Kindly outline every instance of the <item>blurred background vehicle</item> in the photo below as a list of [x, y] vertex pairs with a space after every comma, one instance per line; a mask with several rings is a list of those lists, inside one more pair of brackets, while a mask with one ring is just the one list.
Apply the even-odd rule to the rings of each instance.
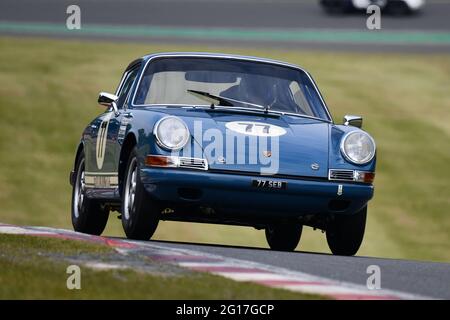
[[372, 5], [378, 5], [383, 12], [393, 15], [405, 15], [409, 14], [416, 13], [422, 9], [425, 4], [425, 0], [320, 0], [320, 4], [325, 11], [326, 12], [331, 14], [342, 13], [347, 13], [360, 11], [365, 12], [368, 7]]

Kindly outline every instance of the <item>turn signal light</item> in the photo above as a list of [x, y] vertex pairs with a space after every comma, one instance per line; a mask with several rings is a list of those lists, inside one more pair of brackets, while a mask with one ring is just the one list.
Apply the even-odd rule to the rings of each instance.
[[354, 171], [354, 181], [368, 183], [373, 183], [375, 177], [375, 173], [373, 172], [358, 171]]
[[152, 155], [147, 155], [145, 159], [145, 164], [146, 166], [167, 167], [177, 167], [179, 162], [177, 157], [166, 156]]

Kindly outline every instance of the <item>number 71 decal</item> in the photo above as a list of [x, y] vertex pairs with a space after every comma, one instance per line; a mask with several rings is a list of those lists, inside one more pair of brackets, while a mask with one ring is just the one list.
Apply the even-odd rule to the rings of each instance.
[[230, 130], [236, 132], [247, 135], [259, 136], [274, 137], [280, 136], [286, 134], [286, 130], [284, 128], [274, 125], [266, 123], [259, 122], [241, 121], [230, 122], [226, 123], [226, 127]]

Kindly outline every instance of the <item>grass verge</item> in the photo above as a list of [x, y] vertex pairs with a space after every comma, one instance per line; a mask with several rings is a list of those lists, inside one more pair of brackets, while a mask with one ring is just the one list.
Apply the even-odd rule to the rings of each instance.
[[73, 241], [65, 240], [16, 235], [0, 235], [0, 299], [316, 299], [321, 297], [291, 292], [286, 290], [274, 289], [250, 283], [237, 282], [213, 275], [187, 271], [183, 273], [162, 275], [155, 275], [135, 271], [131, 269], [100, 271], [81, 266], [81, 290], [69, 290], [66, 285], [67, 277], [66, 269], [71, 263], [64, 260], [64, 256], [70, 257], [87, 254], [101, 258], [106, 256], [116, 255], [113, 249], [105, 246]]

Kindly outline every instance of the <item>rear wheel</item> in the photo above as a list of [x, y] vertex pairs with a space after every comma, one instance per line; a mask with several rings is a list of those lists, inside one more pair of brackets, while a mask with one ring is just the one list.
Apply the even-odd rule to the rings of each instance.
[[281, 251], [294, 251], [298, 244], [300, 240], [303, 226], [299, 224], [277, 223], [279, 224], [272, 224], [267, 226], [265, 230], [266, 239], [271, 249]]
[[84, 153], [82, 152], [77, 162], [76, 167], [75, 176], [76, 178], [73, 186], [72, 197], [72, 203], [71, 214], [72, 224], [75, 231], [96, 235], [100, 235], [104, 230], [108, 220], [109, 215], [109, 211], [105, 206], [104, 208], [99, 200], [87, 198], [86, 194], [85, 179], [85, 162]]
[[124, 183], [122, 198], [122, 223], [126, 236], [131, 239], [144, 240], [149, 240], [154, 233], [157, 227], [161, 210], [160, 206], [154, 201], [150, 199], [146, 193], [144, 186], [140, 181], [139, 172], [139, 166], [137, 158], [137, 153], [135, 149], [133, 149], [130, 155], [125, 172]]
[[337, 255], [352, 256], [356, 254], [360, 247], [364, 236], [367, 212], [367, 206], [366, 206], [355, 214], [338, 216], [334, 222], [330, 225], [326, 231], [326, 236], [329, 247], [333, 254]]

